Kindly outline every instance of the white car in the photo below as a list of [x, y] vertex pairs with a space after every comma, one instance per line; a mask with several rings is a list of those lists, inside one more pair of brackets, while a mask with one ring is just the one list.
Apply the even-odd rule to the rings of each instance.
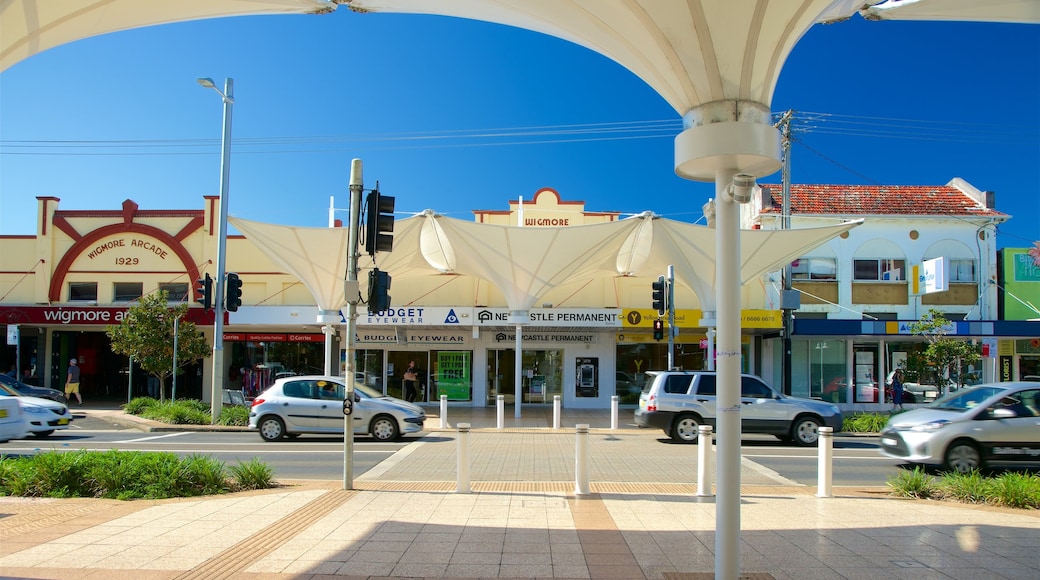
[[880, 454], [914, 464], [941, 466], [963, 474], [987, 465], [1040, 465], [1040, 385], [1034, 382], [1004, 382], [965, 388], [922, 407], [892, 416], [880, 436]]
[[73, 417], [66, 405], [47, 399], [22, 395], [17, 391], [0, 383], [0, 397], [13, 399], [17, 401], [28, 424], [29, 431], [36, 437], [47, 437], [57, 430], [68, 429]]
[[18, 401], [12, 397], [0, 397], [0, 443], [5, 443], [10, 440], [15, 439], [21, 439], [27, 436], [29, 432], [28, 425], [25, 419]]
[[[325, 376], [296, 376], [277, 379], [274, 384], [255, 398], [250, 410], [249, 429], [258, 431], [263, 440], [274, 441], [286, 436], [293, 437], [306, 433], [313, 434], [342, 435], [344, 431], [344, 410], [345, 386], [343, 377]], [[379, 391], [359, 383], [354, 383], [354, 402], [350, 410], [354, 434], [369, 434], [377, 440], [386, 441], [398, 439], [401, 435], [421, 432], [426, 417], [423, 408], [405, 401], [384, 395]]]

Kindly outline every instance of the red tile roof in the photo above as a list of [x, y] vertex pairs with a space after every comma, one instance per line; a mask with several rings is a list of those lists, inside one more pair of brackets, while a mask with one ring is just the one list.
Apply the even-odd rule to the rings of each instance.
[[[916, 186], [791, 184], [791, 214], [819, 214], [853, 216], [886, 215], [949, 215], [983, 217], [1008, 217], [1004, 213], [988, 208], [957, 188], [948, 185], [936, 186]], [[778, 184], [762, 184], [763, 189], [769, 188], [772, 200], [772, 207], [767, 199], [763, 205], [762, 214], [782, 213], [782, 186]]]

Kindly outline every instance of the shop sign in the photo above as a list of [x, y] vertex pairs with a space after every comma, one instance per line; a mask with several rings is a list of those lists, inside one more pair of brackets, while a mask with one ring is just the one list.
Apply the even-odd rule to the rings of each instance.
[[1032, 256], [1027, 253], [1013, 254], [1014, 268], [1013, 280], [1017, 282], [1040, 282], [1040, 263]]
[[470, 324], [472, 308], [456, 307], [400, 307], [369, 315], [366, 310], [358, 313], [357, 326], [379, 326], [420, 325], [434, 326]]
[[437, 345], [459, 345], [464, 344], [468, 341], [466, 335], [461, 333], [441, 332], [427, 332], [416, 330], [407, 332], [407, 343], [412, 344]]
[[[622, 325], [621, 315], [622, 311], [618, 309], [539, 308], [528, 311], [531, 325], [537, 326], [566, 328], [571, 327], [601, 327], [616, 328]], [[482, 326], [511, 326], [510, 310], [506, 308], [475, 308], [471, 324]]]
[[292, 342], [296, 343], [305, 342], [324, 342], [324, 334], [310, 333], [305, 334], [283, 333], [223, 333], [223, 340], [233, 342]]
[[[745, 309], [741, 311], [741, 327], [747, 329], [777, 329], [783, 326], [782, 314], [781, 310]], [[667, 315], [659, 317], [656, 310], [648, 309], [626, 309], [623, 313], [623, 327], [628, 328], [643, 328], [650, 329], [654, 320], [661, 318], [668, 319]], [[677, 309], [674, 314], [674, 324], [676, 328], [702, 328], [701, 322], [704, 315], [703, 311], [699, 309]]]
[[[561, 345], [566, 344], [594, 344], [598, 342], [598, 338], [597, 334], [579, 333], [549, 332], [526, 332], [521, 335], [523, 343], [542, 343], [557, 344]], [[499, 332], [494, 334], [493, 339], [496, 342], [515, 342], [516, 338], [515, 332]]]
[[[0, 320], [25, 324], [78, 326], [83, 325], [120, 325], [128, 312], [127, 308], [104, 307], [36, 306], [24, 307], [0, 307]], [[190, 308], [183, 319], [199, 325], [213, 325], [213, 312], [200, 308]], [[225, 323], [228, 318], [225, 313]]]
[[470, 351], [438, 351], [437, 358], [436, 386], [438, 398], [443, 395], [447, 396], [448, 400], [469, 400], [471, 383], [470, 368]]

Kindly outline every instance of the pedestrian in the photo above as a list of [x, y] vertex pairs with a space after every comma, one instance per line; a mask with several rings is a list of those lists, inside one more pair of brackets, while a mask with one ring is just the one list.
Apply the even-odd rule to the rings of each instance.
[[417, 398], [417, 390], [418, 370], [415, 366], [415, 361], [410, 361], [408, 366], [403, 375], [403, 387], [405, 400], [409, 402], [414, 402]]
[[896, 370], [893, 376], [891, 386], [892, 386], [894, 410], [897, 409], [900, 411], [904, 410], [903, 405], [903, 395], [904, 391], [902, 370]]
[[70, 362], [65, 389], [66, 399], [71, 403], [73, 393], [78, 401], [78, 406], [82, 407], [83, 403], [81, 395], [79, 391], [80, 381], [80, 370], [77, 359], [73, 357]]
[[159, 378], [154, 375], [150, 374], [147, 379], [147, 393], [149, 398], [158, 399], [160, 396], [160, 383]]

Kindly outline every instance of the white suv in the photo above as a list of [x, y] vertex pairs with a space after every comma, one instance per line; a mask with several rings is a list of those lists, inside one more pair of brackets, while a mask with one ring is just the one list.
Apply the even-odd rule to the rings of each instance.
[[[716, 373], [711, 371], [649, 371], [639, 401], [639, 406], [635, 412], [635, 421], [641, 427], [659, 428], [676, 441], [692, 443], [698, 439], [697, 427], [701, 424], [716, 426]], [[774, 391], [758, 377], [741, 374], [741, 432], [773, 434], [782, 440], [805, 446], [817, 444], [818, 428], [823, 425], [840, 432], [844, 416], [836, 406], [822, 401], [790, 397]]]

